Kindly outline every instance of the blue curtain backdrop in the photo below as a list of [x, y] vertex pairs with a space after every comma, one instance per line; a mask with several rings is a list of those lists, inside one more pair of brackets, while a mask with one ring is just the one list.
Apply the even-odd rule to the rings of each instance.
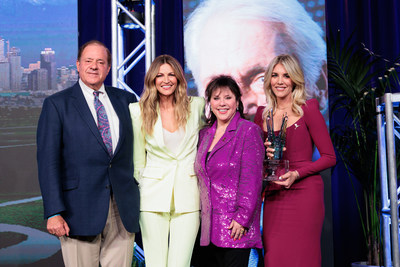
[[[326, 4], [327, 32], [340, 29], [342, 33], [342, 39], [346, 39], [354, 31], [354, 42], [362, 42], [372, 51], [390, 60], [394, 59], [400, 55], [400, 4], [398, 0], [325, 0]], [[333, 205], [335, 266], [346, 267], [352, 262], [362, 260], [365, 249], [363, 242], [360, 223], [354, 201], [353, 192], [343, 166], [339, 163], [332, 173], [332, 197]], [[156, 0], [156, 55], [169, 54], [176, 57], [183, 65], [182, 0]], [[79, 46], [92, 39], [102, 40], [110, 49], [111, 47], [110, 0], [79, 0], [78, 7]], [[136, 71], [128, 79], [129, 84], [140, 94], [143, 83], [144, 72]], [[128, 46], [133, 46], [136, 41], [134, 31], [130, 33]], [[341, 123], [340, 118], [330, 117], [330, 127]], [[107, 79], [106, 83], [111, 85], [111, 80]]]
[[343, 37], [347, 37], [354, 31], [355, 40], [363, 43], [374, 52], [383, 56], [389, 59], [393, 59], [399, 55], [400, 49], [400, 2], [397, 0], [387, 0], [383, 1], [377, 0], [326, 0], [326, 9], [327, 29], [330, 30], [340, 29], [343, 33]]
[[[353, 32], [353, 41], [357, 43], [364, 43], [366, 47], [375, 53], [387, 59], [392, 61], [400, 55], [400, 2], [397, 0], [326, 0], [327, 33], [334, 32], [339, 29], [342, 33], [341, 38], [345, 41]], [[365, 255], [365, 245], [351, 185], [343, 166], [339, 161], [332, 173], [332, 199], [334, 231], [334, 258], [335, 266], [350, 266], [351, 262], [366, 260]], [[342, 123], [341, 118], [331, 116], [330, 121], [330, 128]]]

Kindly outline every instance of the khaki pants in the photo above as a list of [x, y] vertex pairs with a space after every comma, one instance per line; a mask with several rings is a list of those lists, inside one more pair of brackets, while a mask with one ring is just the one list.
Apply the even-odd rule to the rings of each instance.
[[60, 237], [61, 246], [63, 258], [66, 267], [99, 267], [99, 262], [102, 267], [114, 267], [119, 266], [124, 267], [131, 267], [132, 263], [135, 234], [127, 232], [121, 221], [117, 206], [113, 196], [110, 201], [109, 211], [105, 227], [102, 232], [102, 233], [94, 237], [86, 238], [72, 238], [64, 236]]

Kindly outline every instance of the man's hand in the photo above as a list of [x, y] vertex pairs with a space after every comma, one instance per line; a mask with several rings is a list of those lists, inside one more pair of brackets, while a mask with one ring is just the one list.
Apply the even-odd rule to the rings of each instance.
[[56, 215], [56, 216], [49, 218], [47, 222], [47, 229], [49, 233], [58, 237], [65, 236], [63, 235], [69, 236], [69, 232], [70, 230], [67, 223], [66, 222], [61, 215]]

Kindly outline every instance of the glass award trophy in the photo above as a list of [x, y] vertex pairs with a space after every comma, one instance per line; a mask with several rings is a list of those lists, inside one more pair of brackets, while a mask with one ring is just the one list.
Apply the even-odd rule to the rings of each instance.
[[264, 181], [278, 181], [280, 176], [289, 171], [289, 160], [282, 160], [283, 151], [283, 147], [285, 147], [286, 137], [286, 131], [288, 118], [286, 113], [282, 116], [282, 120], [281, 125], [279, 130], [276, 135], [274, 130], [273, 113], [272, 108], [267, 114], [266, 121], [268, 140], [271, 144], [271, 147], [275, 149], [274, 156], [270, 159], [266, 158], [264, 164], [265, 168]]

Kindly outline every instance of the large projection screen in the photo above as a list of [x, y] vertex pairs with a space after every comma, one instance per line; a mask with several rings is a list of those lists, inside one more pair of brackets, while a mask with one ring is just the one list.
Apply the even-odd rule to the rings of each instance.
[[60, 250], [60, 244], [57, 238], [47, 233], [43, 213], [41, 197], [37, 176], [36, 157], [36, 127], [42, 104], [45, 97], [70, 86], [77, 81], [78, 77], [75, 65], [78, 43], [77, 14], [77, 0], [6, 0], [0, 2], [0, 161], [0, 266], [63, 266]]
[[327, 103], [326, 54], [325, 29], [325, 0], [250, 0], [246, 1], [238, 0], [183, 0], [185, 31], [184, 32], [185, 44], [185, 70], [188, 81], [190, 95], [204, 95], [205, 88], [211, 77], [220, 74], [227, 74], [233, 76], [241, 87], [243, 96], [242, 100], [250, 119], [254, 116], [257, 106], [265, 104], [265, 99], [262, 87], [263, 73], [267, 65], [274, 56], [283, 53], [288, 53], [296, 56], [304, 69], [307, 90], [310, 97], [318, 99], [323, 113], [327, 120]]

